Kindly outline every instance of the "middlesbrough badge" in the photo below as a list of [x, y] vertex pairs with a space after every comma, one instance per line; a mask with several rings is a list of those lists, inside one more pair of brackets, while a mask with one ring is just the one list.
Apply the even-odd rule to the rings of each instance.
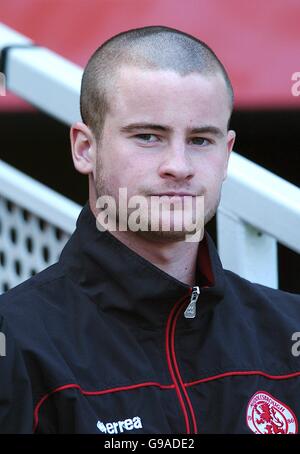
[[296, 434], [298, 431], [298, 425], [297, 420], [292, 410], [286, 405], [265, 391], [259, 391], [252, 396], [248, 404], [247, 411], [247, 423], [249, 428], [256, 434]]

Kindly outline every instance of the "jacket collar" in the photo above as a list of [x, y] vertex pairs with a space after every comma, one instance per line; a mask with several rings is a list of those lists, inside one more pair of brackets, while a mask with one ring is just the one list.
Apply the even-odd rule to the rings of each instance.
[[[96, 220], [87, 202], [77, 221], [77, 228], [66, 245], [61, 255], [60, 262], [69, 278], [78, 285], [87, 296], [98, 305], [100, 311], [126, 320], [129, 324], [150, 325], [155, 326], [165, 324], [168, 316], [172, 308], [177, 301], [185, 296], [189, 298], [192, 288], [169, 275], [133, 251], [107, 231], [101, 233], [96, 226]], [[196, 283], [200, 288], [201, 293], [197, 304], [197, 318], [205, 311], [210, 309], [222, 299], [224, 291], [224, 273], [215, 246], [207, 232], [199, 246]], [[185, 319], [185, 323], [190, 323], [192, 319]]]

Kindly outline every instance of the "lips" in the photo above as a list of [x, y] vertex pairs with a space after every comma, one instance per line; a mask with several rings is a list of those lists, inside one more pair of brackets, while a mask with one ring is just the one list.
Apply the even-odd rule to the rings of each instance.
[[165, 193], [152, 194], [150, 195], [155, 196], [162, 197], [160, 196], [177, 197], [183, 197], [187, 196], [194, 197], [196, 196], [196, 194], [184, 192], [167, 192]]

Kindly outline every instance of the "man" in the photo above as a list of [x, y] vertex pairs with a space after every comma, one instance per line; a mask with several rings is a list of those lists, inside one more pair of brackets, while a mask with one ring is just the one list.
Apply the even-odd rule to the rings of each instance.
[[[102, 45], [89, 60], [83, 76], [80, 101], [82, 120], [71, 127], [71, 145], [75, 169], [89, 177], [89, 201], [79, 217], [76, 230], [63, 251], [59, 262], [1, 297], [2, 331], [7, 334], [7, 355], [1, 359], [0, 398], [0, 432], [5, 433], [96, 433], [100, 434], [167, 433], [296, 433], [298, 429], [300, 372], [299, 360], [291, 352], [291, 335], [300, 328], [299, 297], [249, 282], [222, 268], [215, 246], [209, 236], [201, 231], [201, 222], [207, 223], [215, 214], [235, 137], [234, 131], [228, 129], [233, 103], [233, 91], [225, 69], [212, 51], [194, 37], [167, 27], [152, 26], [121, 33]], [[141, 202], [136, 218], [132, 201]]]

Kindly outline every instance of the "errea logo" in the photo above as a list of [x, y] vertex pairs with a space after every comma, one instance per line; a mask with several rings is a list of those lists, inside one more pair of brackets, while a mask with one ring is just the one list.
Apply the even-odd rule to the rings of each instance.
[[97, 423], [97, 427], [100, 431], [101, 433], [110, 434], [114, 434], [123, 433], [125, 429], [125, 431], [130, 431], [134, 429], [140, 429], [144, 426], [142, 426], [142, 422], [140, 417], [137, 416], [131, 419], [129, 418], [123, 421], [104, 423], [103, 422], [99, 420]]

